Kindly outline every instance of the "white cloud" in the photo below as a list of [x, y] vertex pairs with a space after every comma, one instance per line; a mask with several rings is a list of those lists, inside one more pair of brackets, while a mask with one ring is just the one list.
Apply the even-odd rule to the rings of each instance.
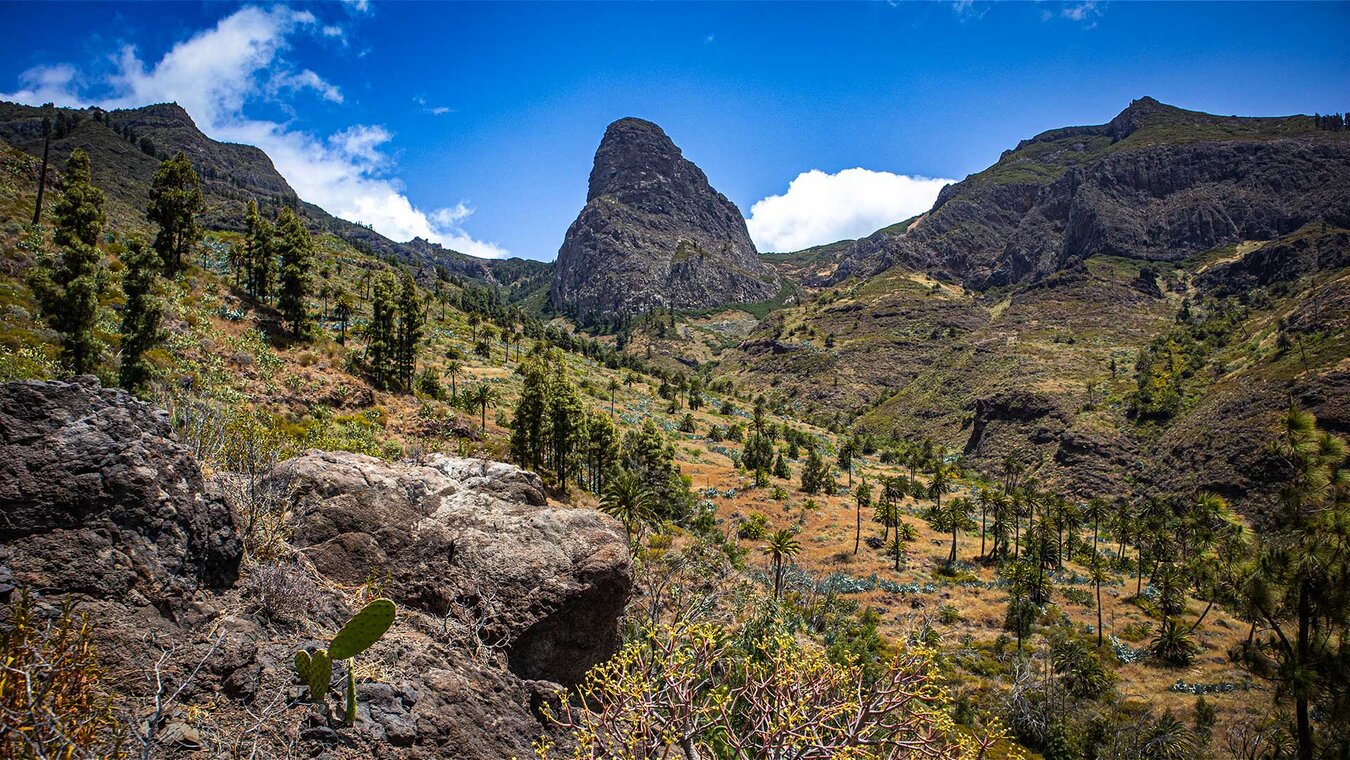
[[274, 96], [282, 91], [298, 91], [306, 89], [313, 90], [326, 100], [339, 104], [345, 102], [341, 92], [337, 87], [325, 81], [317, 74], [311, 70], [305, 69], [298, 73], [280, 72], [274, 75], [269, 84], [269, 95]]
[[430, 106], [425, 96], [419, 95], [412, 99], [420, 107], [422, 112], [437, 116], [457, 112], [457, 110], [446, 106]]
[[972, 21], [978, 21], [982, 19], [988, 11], [988, 4], [977, 7], [974, 0], [955, 0], [951, 4], [952, 9], [961, 22]]
[[1084, 0], [1083, 2], [1063, 7], [1060, 15], [1068, 20], [1085, 24], [1086, 28], [1091, 29], [1097, 26], [1097, 18], [1103, 13], [1096, 0]]
[[77, 73], [74, 67], [67, 64], [59, 64], [51, 66], [38, 66], [22, 72], [19, 77], [21, 89], [13, 93], [0, 94], [0, 99], [39, 105], [51, 102], [59, 106], [77, 107], [84, 105], [73, 93]]
[[790, 184], [786, 193], [767, 197], [752, 205], [747, 227], [758, 249], [762, 251], [794, 251], [843, 239], [862, 237], [884, 227], [928, 210], [936, 199], [939, 189], [955, 180], [901, 175], [852, 167], [834, 174], [813, 170], [798, 175]]
[[315, 16], [281, 7], [268, 10], [247, 6], [177, 45], [150, 67], [130, 45], [120, 50], [115, 73], [90, 87], [71, 64], [59, 64], [31, 69], [20, 76], [20, 91], [0, 95], [0, 99], [36, 104], [50, 101], [69, 106], [98, 105], [112, 110], [174, 100], [185, 109], [204, 132], [215, 139], [255, 145], [264, 150], [302, 199], [315, 203], [341, 218], [367, 224], [388, 237], [402, 242], [418, 236], [466, 253], [491, 258], [509, 255], [500, 245], [475, 240], [461, 226], [471, 213], [463, 203], [450, 211], [417, 209], [388, 174], [394, 163], [385, 148], [393, 136], [381, 125], [352, 125], [325, 138], [281, 123], [247, 117], [245, 107], [248, 102], [277, 98], [281, 93], [311, 90], [329, 102], [342, 102], [341, 92], [310, 69], [294, 70], [283, 57], [290, 35], [315, 29]]

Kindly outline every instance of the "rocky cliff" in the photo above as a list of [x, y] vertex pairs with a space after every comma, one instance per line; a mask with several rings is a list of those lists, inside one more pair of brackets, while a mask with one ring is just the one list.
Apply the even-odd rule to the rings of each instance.
[[[126, 743], [151, 758], [195, 749], [209, 756], [450, 757], [489, 760], [532, 756], [531, 741], [550, 732], [537, 709], [615, 648], [617, 621], [631, 590], [630, 562], [623, 528], [604, 514], [549, 505], [538, 477], [501, 462], [433, 456], [422, 463], [394, 464], [355, 454], [314, 452], [279, 464], [252, 486], [249, 500], [227, 479], [208, 481], [186, 449], [174, 440], [166, 414], [84, 377], [74, 382], [10, 383], [0, 387], [0, 602], [23, 589], [35, 596], [40, 615], [54, 615], [68, 594], [89, 617], [115, 707], [128, 729]], [[290, 665], [296, 649], [322, 646], [368, 594], [384, 594], [400, 605], [396, 624], [358, 663], [359, 720], [347, 729], [330, 720], [339, 700], [334, 686], [328, 706], [309, 706]], [[258, 525], [278, 516], [282, 543], [259, 548]]]
[[771, 270], [760, 261], [738, 208], [710, 186], [705, 174], [691, 162], [656, 124], [628, 117], [610, 124], [596, 154], [585, 207], [569, 228], [559, 253], [550, 290], [552, 306], [585, 322], [639, 314], [657, 307], [696, 309], [766, 300], [777, 294], [780, 285]]
[[840, 265], [823, 280], [831, 283], [872, 274], [897, 264], [936, 274], [979, 290], [1042, 278], [1073, 262], [1100, 255], [1169, 262], [1243, 240], [1268, 240], [1290, 233], [1315, 220], [1350, 226], [1350, 133], [1317, 130], [1311, 117], [1258, 118], [1222, 117], [1180, 109], [1142, 97], [1105, 125], [1056, 129], [1023, 141], [989, 168], [941, 191], [933, 209], [906, 231], [890, 228], [858, 241], [840, 254]]

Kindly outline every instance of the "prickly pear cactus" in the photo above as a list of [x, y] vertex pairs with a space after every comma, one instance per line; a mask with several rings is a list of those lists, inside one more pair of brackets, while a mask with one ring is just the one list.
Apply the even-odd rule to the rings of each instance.
[[368, 604], [348, 621], [332, 640], [327, 653], [330, 658], [335, 660], [348, 659], [362, 652], [375, 643], [388, 629], [394, 620], [396, 610], [393, 601], [381, 598], [373, 601]]
[[311, 702], [320, 702], [326, 693], [331, 680], [332, 670], [332, 659], [326, 650], [321, 649], [311, 654], [303, 650], [296, 653], [294, 660], [294, 666], [301, 679], [308, 687]]

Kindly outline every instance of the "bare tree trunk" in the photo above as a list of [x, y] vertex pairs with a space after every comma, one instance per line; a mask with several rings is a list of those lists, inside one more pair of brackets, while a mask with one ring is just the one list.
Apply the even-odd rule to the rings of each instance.
[[39, 224], [42, 209], [49, 162], [50, 132], [50, 128], [48, 128], [44, 137], [44, 147], [43, 156], [37, 194], [33, 223], [35, 226]]

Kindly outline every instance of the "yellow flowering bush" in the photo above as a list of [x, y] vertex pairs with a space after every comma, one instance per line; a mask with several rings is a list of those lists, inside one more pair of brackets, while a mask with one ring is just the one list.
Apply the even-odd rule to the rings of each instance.
[[[1002, 732], [976, 737], [957, 730], [943, 709], [947, 698], [934, 683], [930, 652], [916, 648], [900, 653], [876, 680], [869, 679], [861, 666], [832, 663], [821, 648], [781, 632], [747, 651], [735, 645], [723, 627], [714, 623], [651, 627], [610, 660], [593, 668], [575, 694], [547, 716], [571, 737], [570, 757], [636, 760], [667, 758], [690, 760], [769, 758], [776, 760], [931, 758], [938, 760], [976, 760], [985, 756]], [[554, 757], [558, 747], [541, 741], [536, 749], [540, 759]]]

